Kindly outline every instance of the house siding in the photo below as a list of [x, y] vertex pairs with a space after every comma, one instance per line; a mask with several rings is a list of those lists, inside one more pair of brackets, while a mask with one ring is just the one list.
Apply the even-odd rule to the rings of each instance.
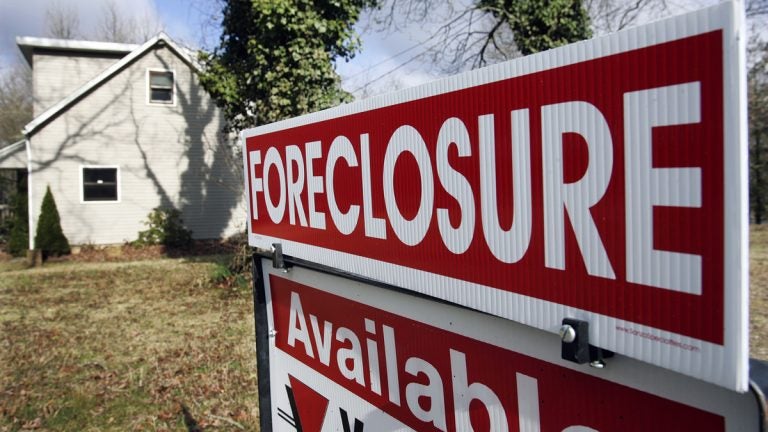
[[56, 103], [68, 96], [88, 81], [95, 77], [102, 71], [118, 61], [125, 54], [111, 54], [103, 53], [95, 54], [51, 51], [37, 49], [33, 54], [33, 116], [37, 116]]
[[[236, 233], [245, 227], [245, 209], [243, 199], [241, 170], [222, 134], [223, 118], [187, 64], [168, 48], [156, 46], [56, 117], [31, 136], [32, 170], [31, 222], [35, 227], [45, 188], [50, 186], [58, 207], [64, 232], [72, 244], [111, 244], [134, 240], [151, 210], [159, 206], [180, 208], [186, 226], [192, 230], [194, 238], [222, 238]], [[81, 170], [83, 166], [119, 166], [119, 202], [82, 202]], [[173, 106], [147, 104], [147, 69], [166, 69], [175, 71], [176, 102]]]

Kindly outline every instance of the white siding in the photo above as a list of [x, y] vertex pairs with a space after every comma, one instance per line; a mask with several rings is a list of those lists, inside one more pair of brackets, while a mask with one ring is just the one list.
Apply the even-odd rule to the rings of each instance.
[[[45, 188], [50, 186], [57, 204], [65, 234], [72, 244], [103, 244], [118, 243], [135, 239], [150, 211], [157, 206], [180, 208], [186, 226], [192, 229], [195, 238], [224, 238], [244, 229], [245, 219], [240, 162], [234, 158], [221, 133], [224, 118], [200, 85], [192, 70], [169, 49], [155, 47], [45, 125], [31, 137], [32, 167], [31, 185], [32, 221], [35, 226]], [[120, 166], [120, 202], [81, 202], [80, 170], [83, 165]], [[147, 104], [146, 70], [151, 68], [175, 70], [176, 102], [173, 106]]]
[[74, 53], [70, 51], [59, 52], [40, 50], [36, 50], [33, 56], [33, 116], [37, 116], [51, 106], [72, 93], [88, 81], [119, 60], [123, 56], [118, 54], [101, 54], [97, 55], [84, 53]]

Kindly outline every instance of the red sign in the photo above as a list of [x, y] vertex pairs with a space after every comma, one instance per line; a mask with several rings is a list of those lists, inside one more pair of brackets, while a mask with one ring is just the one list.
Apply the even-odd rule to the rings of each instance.
[[[476, 313], [436, 304], [421, 309], [417, 320], [391, 311], [399, 304], [418, 301], [404, 294], [386, 293], [375, 300], [383, 309], [352, 300], [348, 296], [370, 299], [367, 288], [334, 278], [332, 284], [311, 273], [297, 278], [340, 292], [335, 294], [299, 283], [277, 274], [267, 275], [271, 313], [270, 328], [274, 333], [272, 361], [273, 409], [278, 410], [273, 419], [280, 431], [291, 422], [299, 422], [304, 430], [332, 430], [331, 422], [341, 423], [347, 431], [356, 422], [361, 430], [392, 430], [394, 423], [382, 423], [385, 415], [410, 429], [422, 431], [611, 431], [682, 430], [718, 431], [756, 428], [757, 414], [738, 413], [739, 421], [725, 407], [729, 405], [752, 409], [756, 406], [749, 395], [741, 395], [707, 384], [695, 381], [691, 393], [713, 399], [707, 402], [675, 400], [564, 367], [546, 359], [525, 354], [522, 345], [519, 351], [494, 345], [461, 333], [473, 334], [468, 321], [477, 323]], [[537, 344], [501, 320], [490, 319], [477, 325], [490, 338], [493, 333], [507, 333], [506, 341], [527, 341], [526, 347]], [[427, 324], [438, 315], [454, 317], [455, 332]], [[667, 387], [666, 377], [656, 374], [649, 384]], [[530, 329], [555, 346], [559, 346], [557, 339], [542, 332]], [[729, 393], [733, 403], [725, 403], [712, 395]], [[633, 369], [636, 382], [648, 372], [641, 369]], [[287, 390], [291, 401], [285, 404], [281, 397]], [[350, 394], [352, 399], [339, 397], [340, 392]], [[715, 411], [703, 409], [696, 404], [712, 407]]]
[[[739, 108], [733, 108], [730, 63], [738, 69], [729, 15], [732, 5], [720, 7], [722, 26], [704, 20], [705, 13], [647, 27], [645, 34], [686, 27], [691, 33], [653, 43], [636, 42], [643, 29], [591, 41], [461, 76], [428, 87], [423, 96], [417, 91], [356, 105], [244, 132], [247, 188], [250, 193], [250, 227], [252, 245], [266, 247], [281, 241], [285, 253], [425, 293], [548, 330], [568, 314], [608, 320], [594, 326], [603, 347], [674, 368], [685, 369], [689, 359], [715, 350], [720, 360], [726, 350], [739, 359], [726, 361], [729, 378], [713, 377], [711, 371], [683, 371], [746, 390], [746, 338], [745, 313], [746, 274], [744, 142], [739, 133]], [[621, 346], [650, 341], [656, 348], [643, 352]], [[678, 366], [663, 363], [672, 349], [672, 358], [687, 357]], [[607, 49], [622, 42], [632, 49]], [[636, 342], [616, 343], [617, 337]]]

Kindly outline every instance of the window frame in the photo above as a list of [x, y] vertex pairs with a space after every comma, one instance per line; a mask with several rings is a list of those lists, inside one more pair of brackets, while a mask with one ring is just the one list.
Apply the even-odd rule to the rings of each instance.
[[[81, 204], [112, 204], [121, 202], [121, 171], [119, 166], [115, 165], [80, 165], [79, 169], [80, 179], [79, 183], [80, 195], [80, 200]], [[84, 171], [87, 169], [115, 169], [116, 173], [116, 200], [85, 200], [85, 184], [84, 182], [85, 178]]]
[[[146, 85], [146, 101], [147, 105], [156, 106], [176, 106], [176, 74], [174, 69], [147, 68], [145, 77]], [[171, 102], [152, 101], [152, 90], [151, 77], [153, 72], [167, 73], [171, 73], [173, 83], [170, 88], [171, 92]]]

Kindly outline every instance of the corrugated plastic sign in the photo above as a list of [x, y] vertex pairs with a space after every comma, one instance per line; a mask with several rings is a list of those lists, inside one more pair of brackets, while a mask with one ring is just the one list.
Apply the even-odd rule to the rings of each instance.
[[296, 267], [287, 274], [271, 268], [271, 261], [262, 261], [266, 307], [270, 337], [268, 342], [270, 395], [263, 407], [271, 406], [272, 431], [384, 431], [407, 430], [430, 431], [565, 431], [570, 432], [684, 430], [709, 431], [758, 431], [759, 421], [756, 399], [753, 394], [741, 394], [628, 358], [611, 358], [605, 370], [581, 366], [559, 359], [560, 340], [557, 336], [503, 319], [334, 276]]
[[554, 332], [565, 317], [589, 321], [591, 344], [740, 391], [747, 389], [747, 237], [746, 126], [742, 13], [736, 3], [727, 4], [508, 62], [418, 87], [242, 132], [246, 181], [249, 200], [249, 244], [264, 248], [281, 242], [284, 253]]

